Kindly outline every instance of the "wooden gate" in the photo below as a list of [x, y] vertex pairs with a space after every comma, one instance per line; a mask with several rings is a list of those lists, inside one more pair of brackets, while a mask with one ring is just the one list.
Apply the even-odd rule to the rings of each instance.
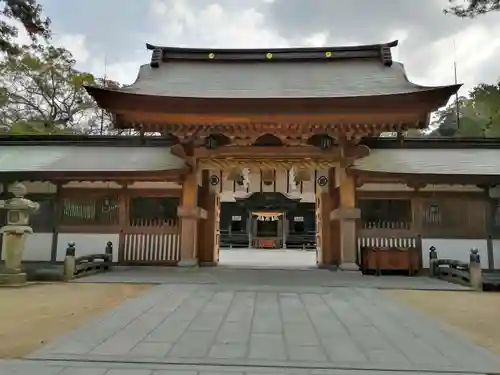
[[120, 237], [120, 263], [134, 265], [175, 265], [180, 259], [180, 226], [177, 217], [178, 197], [169, 196], [164, 191], [152, 192], [139, 191], [127, 201], [127, 214], [126, 223]]
[[158, 221], [158, 220], [143, 220], [132, 223], [124, 232], [123, 243], [122, 262], [126, 264], [149, 265], [175, 265], [180, 259], [180, 231], [177, 222], [173, 220]]

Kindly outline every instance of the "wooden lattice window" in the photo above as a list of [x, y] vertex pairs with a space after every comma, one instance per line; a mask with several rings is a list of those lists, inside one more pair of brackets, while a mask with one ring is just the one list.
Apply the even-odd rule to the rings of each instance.
[[500, 201], [497, 200], [494, 205], [493, 208], [493, 223], [494, 227], [499, 228], [500, 228]]
[[119, 219], [119, 205], [117, 197], [72, 197], [62, 199], [62, 225], [118, 225]]
[[473, 197], [465, 195], [463, 196], [451, 197], [441, 196], [429, 199], [425, 199], [422, 201], [420, 222], [423, 236], [428, 236], [440, 238], [459, 238], [463, 237], [478, 238], [482, 238], [486, 235], [487, 225], [486, 215], [487, 209], [486, 200], [482, 197]]
[[130, 202], [130, 225], [135, 226], [147, 226], [170, 225], [174, 225], [177, 221], [178, 216], [177, 212], [180, 200], [178, 197], [133, 197]]
[[412, 222], [412, 209], [411, 200], [407, 199], [361, 199], [359, 202], [359, 206], [361, 210], [361, 219], [363, 228], [370, 229], [410, 229]]
[[441, 208], [439, 204], [437, 203], [432, 203], [428, 205], [424, 208], [423, 215], [423, 224], [426, 226], [432, 226], [437, 225], [437, 226], [441, 225], [442, 221], [442, 217]]
[[42, 233], [49, 233], [53, 231], [55, 220], [55, 214], [54, 207], [55, 195], [33, 194], [27, 196], [27, 198], [38, 203], [40, 205], [38, 211], [30, 215], [30, 225], [35, 232]]

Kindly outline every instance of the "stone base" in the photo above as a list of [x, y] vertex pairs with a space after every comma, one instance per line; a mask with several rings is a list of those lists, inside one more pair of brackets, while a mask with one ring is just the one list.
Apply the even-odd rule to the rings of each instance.
[[338, 269], [341, 271], [360, 272], [360, 267], [355, 263], [341, 263]]
[[338, 266], [336, 265], [331, 264], [317, 263], [317, 268], [320, 269], [334, 270], [338, 269]]
[[25, 284], [27, 280], [27, 277], [26, 273], [20, 273], [12, 274], [4, 273], [0, 273], [0, 285], [14, 285]]
[[202, 262], [198, 265], [201, 267], [216, 267], [218, 266], [218, 262], [214, 262], [216, 261], [212, 262]]
[[178, 267], [187, 268], [191, 268], [198, 267], [198, 261], [195, 259], [189, 259], [187, 260], [180, 260], [177, 264]]

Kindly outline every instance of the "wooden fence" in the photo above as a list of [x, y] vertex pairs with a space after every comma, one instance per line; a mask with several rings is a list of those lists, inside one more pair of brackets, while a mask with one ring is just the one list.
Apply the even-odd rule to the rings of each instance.
[[120, 263], [126, 264], [143, 265], [175, 265], [180, 259], [180, 227], [176, 220], [135, 220], [124, 230], [123, 237], [123, 247], [121, 255]]
[[393, 231], [386, 233], [377, 233], [377, 231], [369, 230], [365, 231], [361, 230], [358, 236], [358, 261], [363, 273], [374, 273], [378, 275], [385, 271], [404, 271], [409, 275], [413, 275], [421, 270], [422, 266], [422, 249], [420, 236], [404, 231], [400, 233]]

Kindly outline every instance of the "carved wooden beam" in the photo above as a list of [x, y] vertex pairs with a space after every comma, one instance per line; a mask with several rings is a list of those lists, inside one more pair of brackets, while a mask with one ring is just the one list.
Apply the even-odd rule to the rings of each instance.
[[411, 180], [406, 182], [406, 185], [410, 188], [416, 191], [418, 191], [426, 187], [427, 185], [428, 184], [419, 180]]

